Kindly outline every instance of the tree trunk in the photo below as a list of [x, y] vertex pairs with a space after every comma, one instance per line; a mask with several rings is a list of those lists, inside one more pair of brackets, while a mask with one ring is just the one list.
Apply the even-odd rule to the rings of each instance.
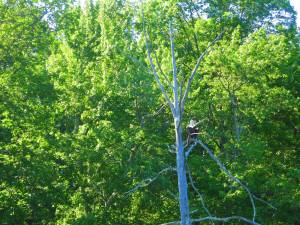
[[177, 167], [178, 183], [179, 197], [180, 209], [181, 221], [181, 225], [190, 225], [190, 215], [189, 210], [188, 193], [188, 189], [186, 173], [185, 159], [184, 150], [184, 145], [182, 135], [182, 129], [181, 124], [179, 119], [175, 118], [174, 121], [175, 124], [176, 142], [177, 153], [176, 158]]
[[238, 119], [238, 105], [237, 98], [234, 93], [232, 94], [230, 94], [230, 98], [232, 111], [233, 117], [233, 123], [235, 135], [235, 139], [238, 144], [240, 141], [240, 135], [241, 135], [240, 133], [241, 131]]

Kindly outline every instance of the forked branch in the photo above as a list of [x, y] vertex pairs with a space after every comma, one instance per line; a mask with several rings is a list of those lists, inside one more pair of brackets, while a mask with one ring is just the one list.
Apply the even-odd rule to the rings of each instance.
[[[162, 83], [156, 70], [156, 68], [153, 62], [152, 55], [151, 57], [151, 52], [148, 41], [150, 40], [149, 35], [145, 27], [144, 21], [144, 15], [142, 10], [142, 12], [143, 30], [145, 38], [147, 54], [148, 58], [151, 68], [152, 71], [155, 79], [162, 93], [170, 108], [174, 116], [175, 114], [175, 110], [174, 106], [165, 89], [163, 84]], [[168, 80], [167, 81], [168, 83]]]
[[156, 81], [162, 93], [170, 108], [173, 114], [175, 113], [174, 106], [169, 97], [162, 83], [161, 82], [156, 70], [155, 66], [153, 62], [153, 60], [151, 56], [151, 52], [149, 47], [147, 37], [146, 38], [146, 46], [148, 58], [153, 74]]
[[212, 46], [223, 36], [224, 32], [223, 30], [212, 42], [210, 42], [206, 49], [202, 53], [198, 58], [195, 66], [191, 73], [190, 77], [189, 77], [187, 85], [185, 90], [183, 96], [181, 96], [181, 111], [183, 114], [184, 110], [184, 107], [186, 100], [188, 96], [189, 91], [193, 80], [199, 67], [201, 62], [202, 62], [204, 58], [209, 52]]
[[188, 158], [188, 157], [193, 150], [197, 144], [197, 142], [195, 142], [191, 145], [190, 146], [185, 153], [185, 157]]

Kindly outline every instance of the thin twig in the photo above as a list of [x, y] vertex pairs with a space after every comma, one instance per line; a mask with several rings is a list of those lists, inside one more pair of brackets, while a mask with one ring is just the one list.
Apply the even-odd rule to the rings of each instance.
[[201, 120], [196, 123], [193, 127], [193, 128], [204, 122], [205, 121], [209, 119], [205, 118]]
[[172, 113], [176, 113], [175, 112], [174, 106], [166, 92], [164, 87], [160, 80], [158, 75], [156, 71], [155, 64], [154, 66], [153, 60], [151, 56], [151, 53], [148, 45], [148, 41], [146, 37], [146, 45], [147, 53], [150, 65], [155, 79], [158, 85], [161, 90], [163, 95], [169, 106], [172, 112]]
[[[176, 110], [175, 111], [177, 110], [178, 106], [178, 88], [177, 73], [177, 69], [175, 53], [174, 39], [173, 32], [173, 28], [171, 20], [169, 24], [170, 35], [171, 53], [172, 61], [173, 79], [173, 86], [174, 102], [174, 106]], [[177, 114], [178, 114], [178, 112], [174, 112]], [[175, 117], [175, 114], [174, 115]]]
[[[210, 218], [211, 216], [211, 214], [205, 204], [204, 199], [202, 195], [195, 185], [195, 184], [192, 177], [191, 172], [188, 166], [188, 164], [186, 164], [187, 166], [187, 170], [190, 182], [192, 187], [199, 197], [199, 198], [201, 202], [202, 207], [205, 211]], [[214, 225], [214, 223], [211, 219], [211, 223]]]
[[253, 198], [267, 205], [271, 208], [275, 210], [277, 210], [277, 208], [268, 202], [254, 195], [253, 194]]
[[107, 207], [110, 205], [113, 199], [118, 193], [115, 192], [114, 191], [104, 203], [104, 206]]
[[168, 149], [169, 152], [173, 154], [176, 154], [176, 146], [172, 145], [171, 146], [167, 145]]
[[135, 187], [128, 191], [124, 193], [125, 196], [129, 195], [133, 193], [139, 189], [147, 186], [153, 182], [161, 175], [169, 171], [176, 171], [176, 168], [172, 167], [167, 167], [169, 168], [166, 168], [157, 173], [157, 175], [153, 177], [145, 179], [138, 183]]
[[151, 114], [147, 114], [143, 116], [143, 118], [148, 117], [154, 117], [158, 115], [159, 113], [160, 115], [160, 113], [167, 105], [167, 103], [164, 104], [155, 112]]
[[168, 84], [168, 87], [172, 87], [172, 85], [170, 81], [166, 75], [163, 71], [161, 67], [161, 63], [160, 65], [157, 55], [155, 51], [153, 51], [153, 52], [155, 59], [157, 65], [160, 72]]
[[197, 60], [197, 62], [190, 76], [188, 81], [187, 86], [184, 93], [180, 105], [181, 103], [181, 108], [182, 114], [184, 111], [184, 105], [188, 95], [189, 89], [190, 91], [191, 84], [194, 78], [200, 64], [204, 58], [207, 53], [209, 52], [211, 47], [221, 38], [224, 33], [224, 31], [222, 31], [213, 41], [209, 43], [209, 44], [202, 54], [201, 54]]
[[148, 72], [150, 73], [153, 71], [149, 68], [148, 67], [148, 66], [143, 64], [143, 62], [136, 58], [132, 56], [127, 54], [127, 55], [125, 54], [127, 53], [123, 53], [127, 56], [126, 57], [128, 57], [133, 63], [137, 63], [138, 64], [144, 69]]

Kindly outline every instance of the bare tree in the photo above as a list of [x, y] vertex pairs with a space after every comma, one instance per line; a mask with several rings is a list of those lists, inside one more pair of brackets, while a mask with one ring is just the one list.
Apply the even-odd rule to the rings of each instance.
[[151, 54], [151, 50], [149, 44], [149, 36], [146, 30], [144, 29], [145, 36], [146, 40], [146, 46], [148, 58], [154, 77], [163, 95], [171, 110], [174, 122], [174, 127], [176, 142], [176, 164], [178, 179], [178, 183], [179, 199], [180, 207], [181, 225], [190, 225], [191, 223], [189, 207], [188, 200], [188, 188], [185, 157], [184, 141], [183, 137], [182, 128], [182, 121], [184, 112], [184, 108], [191, 86], [192, 82], [194, 79], [197, 71], [206, 54], [210, 51], [211, 46], [213, 46], [222, 36], [223, 32], [214, 39], [207, 47], [203, 53], [199, 56], [195, 65], [186, 83], [179, 81], [177, 74], [177, 69], [175, 53], [174, 34], [172, 23], [171, 21], [169, 24], [169, 30], [171, 51], [172, 65], [172, 79], [171, 88], [173, 93], [173, 97], [169, 96], [158, 73]]
[[[169, 23], [169, 28], [170, 48], [172, 67], [172, 80], [170, 81], [162, 70], [161, 66], [158, 61], [156, 54], [152, 52], [150, 47], [151, 41], [144, 24], [144, 16], [142, 11], [145, 42], [148, 58], [152, 73], [157, 84], [160, 89], [163, 96], [172, 113], [174, 124], [174, 129], [176, 141], [175, 151], [176, 155], [176, 170], [178, 178], [179, 203], [180, 205], [180, 221], [176, 221], [165, 223], [165, 225], [177, 224], [186, 225], [190, 225], [195, 222], [210, 221], [214, 225], [214, 221], [219, 222], [227, 222], [233, 220], [243, 221], [250, 224], [259, 225], [255, 220], [256, 218], [256, 209], [254, 199], [262, 202], [274, 208], [272, 205], [253, 195], [247, 186], [229, 172], [224, 165], [202, 141], [198, 139], [194, 140], [194, 143], [189, 146], [185, 146], [184, 144], [182, 124], [185, 106], [191, 87], [193, 81], [199, 68], [201, 63], [214, 45], [223, 35], [225, 31], [222, 31], [210, 42], [206, 48], [198, 57], [194, 67], [186, 80], [179, 82], [175, 53], [174, 32], [172, 22]], [[238, 183], [247, 193], [251, 202], [253, 212], [253, 216], [252, 220], [239, 216], [234, 216], [222, 218], [211, 215], [208, 209], [205, 205], [204, 200], [200, 192], [196, 187], [186, 163], [186, 159], [190, 154], [194, 148], [198, 144], [203, 148], [229, 178], [233, 182]], [[188, 178], [193, 189], [200, 198], [201, 204], [207, 215], [207, 217], [195, 219], [191, 219], [190, 215], [188, 195]], [[162, 170], [155, 177], [146, 179], [131, 190], [125, 193], [128, 194], [155, 181], [158, 176], [170, 170], [175, 170], [170, 167]], [[172, 90], [172, 96], [170, 96], [166, 90]], [[156, 64], [156, 66], [151, 55], [154, 55]]]

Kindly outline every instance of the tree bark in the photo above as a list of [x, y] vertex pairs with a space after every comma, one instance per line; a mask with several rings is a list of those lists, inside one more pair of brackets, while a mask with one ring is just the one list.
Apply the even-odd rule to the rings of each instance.
[[188, 193], [188, 189], [186, 171], [185, 159], [184, 150], [184, 145], [182, 135], [182, 129], [181, 125], [180, 120], [179, 118], [175, 118], [174, 121], [175, 126], [176, 142], [177, 153], [176, 155], [177, 171], [178, 179], [179, 201], [180, 205], [181, 225], [190, 225], [190, 215], [189, 210]]
[[238, 105], [237, 98], [234, 93], [232, 94], [230, 94], [231, 108], [232, 108], [233, 120], [235, 136], [236, 142], [239, 143], [240, 141], [240, 131], [241, 131], [238, 118]]

